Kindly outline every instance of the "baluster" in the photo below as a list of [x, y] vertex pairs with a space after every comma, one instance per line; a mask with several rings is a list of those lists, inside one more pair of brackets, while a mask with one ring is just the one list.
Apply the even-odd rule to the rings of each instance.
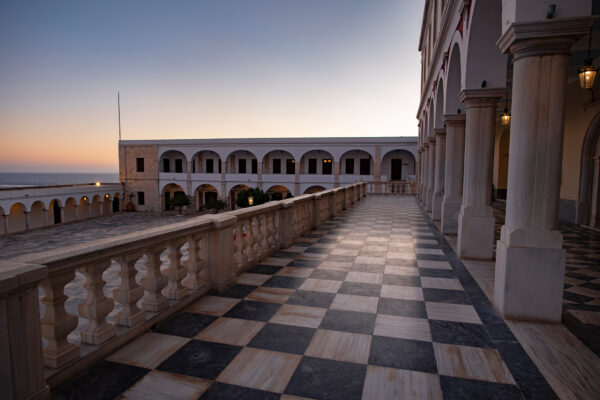
[[143, 252], [139, 251], [132, 253], [123, 255], [116, 258], [121, 267], [119, 274], [121, 278], [121, 283], [119, 287], [113, 290], [113, 297], [122, 305], [122, 309], [115, 315], [115, 323], [121, 326], [132, 327], [139, 324], [145, 320], [145, 311], [141, 309], [137, 306], [137, 301], [143, 297], [144, 289], [136, 283], [135, 278], [137, 271], [135, 267], [136, 262], [143, 256]]
[[199, 234], [191, 235], [188, 238], [188, 250], [189, 256], [186, 262], [186, 265], [188, 274], [182, 282], [185, 287], [196, 290], [203, 288], [206, 284], [205, 255], [205, 246], [204, 244], [205, 236], [204, 232]]
[[114, 301], [104, 295], [103, 289], [106, 283], [102, 277], [103, 272], [112, 264], [110, 258], [105, 260], [94, 262], [78, 269], [86, 278], [84, 285], [87, 293], [85, 301], [78, 305], [78, 312], [84, 318], [88, 319], [89, 323], [87, 327], [81, 332], [81, 338], [82, 342], [92, 344], [99, 345], [116, 335], [116, 329], [115, 325], [107, 322], [105, 318], [114, 309]]
[[269, 241], [269, 234], [267, 217], [266, 213], [258, 216], [259, 228], [261, 239], [260, 244], [261, 254], [261, 258], [268, 254], [270, 246]]
[[68, 342], [67, 337], [78, 325], [78, 320], [77, 316], [67, 313], [65, 309], [64, 305], [68, 298], [64, 293], [64, 286], [74, 279], [75, 275], [75, 270], [70, 270], [51, 277], [41, 282], [40, 285], [44, 292], [44, 296], [41, 301], [45, 306], [45, 312], [41, 320], [41, 336], [47, 340], [47, 344], [43, 351], [44, 359], [44, 363], [47, 367], [56, 369], [61, 367], [79, 356], [79, 346], [72, 343]]
[[185, 245], [186, 239], [179, 239], [177, 240], [169, 240], [167, 243], [167, 247], [169, 251], [169, 268], [166, 270], [167, 274], [168, 284], [165, 290], [165, 296], [170, 299], [178, 300], [188, 295], [188, 289], [182, 285], [182, 281], [187, 274], [187, 270], [181, 261], [182, 256], [181, 251], [181, 246]]
[[233, 258], [235, 265], [236, 272], [242, 268], [243, 264], [242, 252], [243, 240], [243, 236], [242, 227], [239, 223], [235, 225], [233, 232], [234, 232], [233, 249]]
[[244, 249], [244, 266], [248, 265], [249, 263], [253, 262], [256, 256], [253, 250], [253, 240], [254, 242], [253, 232], [252, 232], [250, 219], [244, 220], [244, 226], [245, 238], [243, 242], [244, 244], [243, 251]]
[[162, 252], [167, 248], [162, 244], [143, 250], [146, 258], [147, 275], [140, 281], [145, 290], [146, 296], [142, 303], [142, 308], [147, 311], [158, 312], [168, 307], [168, 299], [162, 294], [162, 290], [167, 284], [167, 277], [161, 272], [160, 268], [162, 264], [161, 257]]
[[251, 245], [253, 255], [255, 260], [257, 261], [261, 258], [260, 239], [261, 241], [260, 234], [258, 218], [255, 216], [251, 218], [249, 227], [252, 233], [252, 247]]
[[273, 212], [269, 214], [269, 226], [271, 234], [271, 239], [272, 245], [270, 246], [274, 249], [278, 247], [279, 247], [279, 240], [278, 242], [279, 235], [279, 231], [277, 222], [278, 216], [277, 218], [278, 214], [277, 212]]

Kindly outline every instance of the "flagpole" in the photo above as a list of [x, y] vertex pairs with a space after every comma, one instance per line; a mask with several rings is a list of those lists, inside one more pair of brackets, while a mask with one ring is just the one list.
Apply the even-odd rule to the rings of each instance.
[[118, 115], [119, 133], [119, 141], [121, 141], [121, 125], [120, 108], [120, 94], [118, 90]]

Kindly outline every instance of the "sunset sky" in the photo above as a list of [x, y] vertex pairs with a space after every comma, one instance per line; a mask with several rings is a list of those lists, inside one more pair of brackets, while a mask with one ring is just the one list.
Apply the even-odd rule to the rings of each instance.
[[420, 56], [417, 49], [424, 1], [378, 0], [299, 0], [89, 1], [1, 1], [0, 5], [0, 172], [117, 172], [117, 90], [121, 91], [122, 139], [163, 139], [196, 138], [375, 136], [411, 136], [417, 134], [416, 114], [419, 97]]

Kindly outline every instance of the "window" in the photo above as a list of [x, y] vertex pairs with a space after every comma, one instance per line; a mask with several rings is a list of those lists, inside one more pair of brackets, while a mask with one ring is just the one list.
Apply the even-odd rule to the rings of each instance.
[[207, 159], [206, 162], [206, 173], [214, 173], [214, 168], [213, 159]]
[[243, 174], [247, 173], [246, 172], [246, 159], [239, 159], [238, 162], [238, 173]]
[[145, 203], [145, 193], [143, 192], [137, 192], [138, 204], [139, 205], [144, 205]]
[[281, 174], [281, 159], [273, 159], [273, 174]]
[[221, 173], [222, 171], [222, 164], [219, 159], [218, 164], [218, 173]]
[[175, 171], [176, 173], [180, 173], [183, 172], [183, 166], [182, 159], [176, 159], [175, 162]]
[[348, 174], [354, 174], [354, 159], [350, 158], [346, 159], [345, 169], [345, 173]]
[[317, 160], [313, 158], [312, 158], [307, 161], [309, 161], [308, 166], [308, 174], [316, 174], [317, 172]]
[[251, 162], [251, 168], [252, 174], [257, 174], [257, 165], [258, 167], [257, 161], [256, 159], [252, 159]]
[[196, 162], [194, 159], [191, 164], [192, 168], [192, 172], [191, 170], [192, 173], [196, 173]]
[[168, 159], [163, 159], [163, 172], [170, 172], [170, 160]]
[[144, 172], [144, 158], [136, 158], [136, 172]]
[[360, 175], [370, 175], [370, 159], [366, 158], [367, 159], [362, 158], [364, 159], [360, 159]]
[[325, 175], [331, 175], [332, 173], [332, 160], [330, 159], [323, 159], [322, 162], [322, 174]]
[[295, 160], [293, 159], [287, 159], [286, 162], [286, 174], [295, 174]]

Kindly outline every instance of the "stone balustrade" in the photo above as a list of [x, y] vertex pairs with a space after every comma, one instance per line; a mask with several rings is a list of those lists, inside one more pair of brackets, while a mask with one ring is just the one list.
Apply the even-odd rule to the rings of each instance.
[[[205, 215], [177, 223], [61, 249], [22, 256], [13, 261], [0, 261], [0, 321], [5, 328], [0, 335], [0, 343], [10, 353], [17, 352], [16, 357], [4, 357], [0, 362], [1, 381], [10, 392], [8, 399], [48, 398], [48, 386], [54, 387], [82, 369], [96, 362], [146, 331], [153, 325], [178, 312], [210, 290], [222, 290], [232, 283], [235, 277], [280, 248], [288, 247], [306, 230], [318, 228], [319, 224], [366, 196], [366, 182], [220, 214]], [[77, 316], [67, 312], [65, 288], [75, 279], [76, 273], [83, 274], [85, 298], [77, 307]], [[106, 284], [102, 274], [112, 265], [119, 265], [120, 285], [112, 291], [112, 297], [105, 295]], [[79, 331], [80, 343], [71, 342], [67, 337], [78, 328], [81, 319], [86, 321], [85, 327]], [[44, 311], [40, 320], [39, 287], [42, 292], [41, 301]], [[114, 312], [114, 318], [110, 322], [107, 316]]]
[[418, 190], [418, 182], [400, 181], [402, 182], [367, 182], [367, 193], [370, 194], [395, 195], [412, 195], [417, 194]]

